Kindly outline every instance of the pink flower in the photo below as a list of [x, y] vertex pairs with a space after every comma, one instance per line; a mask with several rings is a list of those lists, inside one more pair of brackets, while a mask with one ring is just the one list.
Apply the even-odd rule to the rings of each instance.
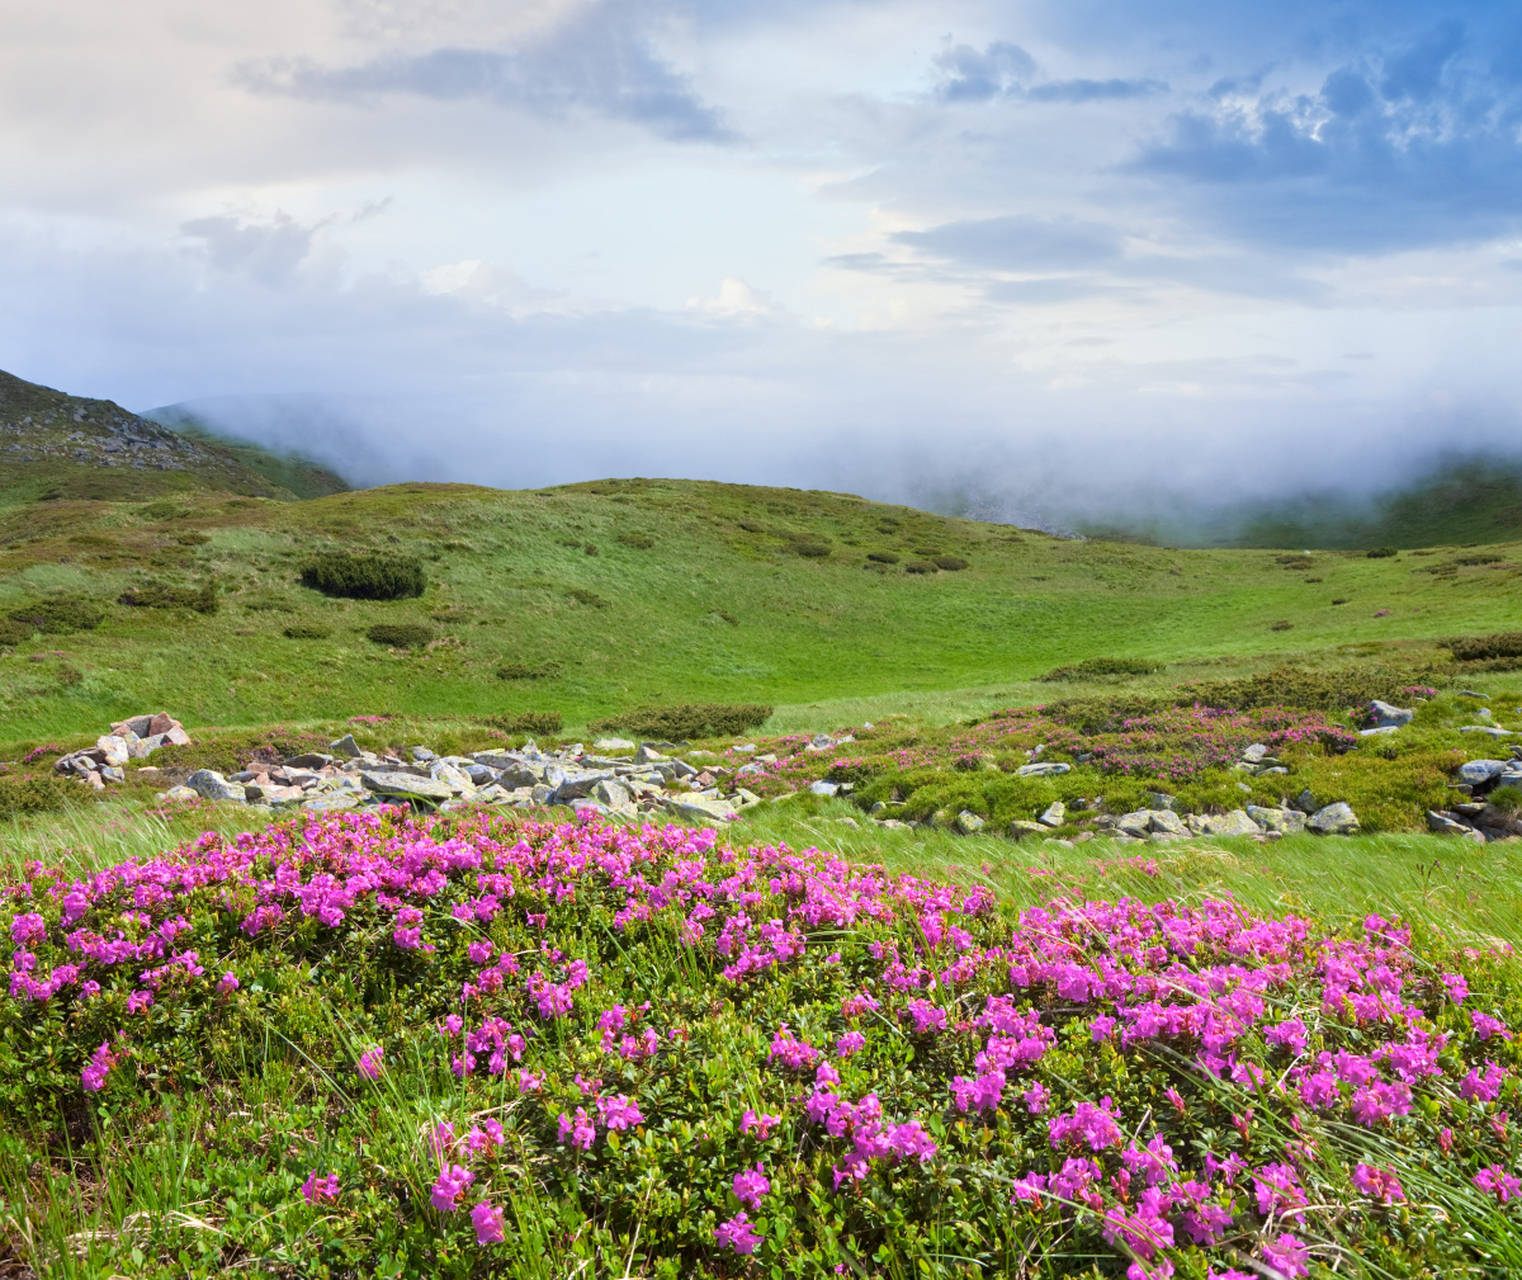
[[92, 1056], [90, 1063], [82, 1070], [81, 1079], [84, 1089], [93, 1092], [99, 1092], [103, 1087], [106, 1075], [117, 1060], [111, 1050], [109, 1041], [102, 1043]]
[[735, 1175], [732, 1186], [736, 1197], [742, 1205], [750, 1209], [759, 1208], [761, 1198], [770, 1192], [771, 1185], [764, 1173], [762, 1163], [757, 1161], [754, 1171], [745, 1170]]
[[146, 991], [134, 991], [129, 996], [127, 1002], [127, 1013], [132, 1014], [142, 1013], [154, 1004], [153, 994]]
[[505, 1241], [505, 1231], [504, 1210], [488, 1201], [482, 1201], [472, 1208], [470, 1215], [476, 1233], [478, 1244], [500, 1243]]
[[1441, 979], [1445, 987], [1448, 998], [1456, 1004], [1461, 1004], [1468, 996], [1468, 988], [1466, 979], [1460, 974], [1442, 974]]
[[867, 1042], [865, 1036], [861, 1033], [853, 1030], [843, 1033], [837, 1040], [835, 1048], [838, 1057], [845, 1058], [864, 1048]]
[[743, 1210], [719, 1226], [715, 1231], [716, 1244], [733, 1249], [737, 1254], [746, 1255], [753, 1253], [761, 1239], [748, 1219], [747, 1213]]
[[599, 1097], [595, 1103], [606, 1127], [611, 1130], [626, 1130], [645, 1121], [637, 1105], [624, 1095], [619, 1095], [612, 1097]]
[[372, 1081], [378, 1080], [380, 1075], [384, 1050], [382, 1046], [373, 1046], [362, 1052], [357, 1065], [357, 1070], [360, 1075]]
[[1043, 1083], [1036, 1081], [1022, 1093], [1028, 1112], [1033, 1115], [1040, 1114], [1046, 1110], [1050, 1097], [1050, 1092]]
[[501, 1124], [493, 1118], [488, 1118], [479, 1126], [473, 1127], [465, 1139], [466, 1148], [473, 1155], [491, 1151], [504, 1142], [505, 1134]]
[[452, 1212], [458, 1208], [459, 1199], [474, 1180], [474, 1175], [468, 1170], [457, 1164], [443, 1166], [432, 1190], [430, 1201], [435, 1208], [442, 1212]]
[[1404, 1202], [1406, 1198], [1402, 1187], [1393, 1170], [1383, 1169], [1359, 1162], [1356, 1166], [1352, 1176], [1352, 1182], [1357, 1189], [1372, 1198], [1380, 1200], [1387, 1204]]
[[1096, 1152], [1121, 1143], [1122, 1136], [1116, 1121], [1118, 1114], [1111, 1098], [1106, 1095], [1097, 1106], [1086, 1101], [1079, 1102], [1070, 1115], [1054, 1117], [1048, 1124], [1051, 1147], [1058, 1149], [1066, 1139], [1076, 1138], [1086, 1142], [1091, 1150]]
[[574, 1120], [563, 1113], [558, 1118], [558, 1142], [567, 1143], [582, 1150], [590, 1150], [596, 1136], [595, 1126], [583, 1108], [577, 1108]]
[[299, 1191], [308, 1205], [315, 1205], [321, 1201], [333, 1201], [337, 1199], [340, 1189], [337, 1174], [332, 1172], [325, 1178], [320, 1178], [316, 1170], [312, 1170]]
[[225, 996], [239, 989], [240, 985], [239, 981], [235, 974], [229, 971], [224, 973], [217, 985], [218, 992]]
[[1272, 1244], [1264, 1243], [1263, 1254], [1266, 1262], [1291, 1280], [1297, 1280], [1308, 1275], [1308, 1248], [1291, 1234], [1285, 1233], [1278, 1236]]
[[1505, 1071], [1495, 1061], [1486, 1061], [1484, 1073], [1477, 1068], [1472, 1068], [1459, 1087], [1460, 1096], [1465, 1100], [1486, 1102], [1495, 1100], [1506, 1077]]
[[1514, 1037], [1503, 1021], [1479, 1011], [1475, 1010], [1470, 1013], [1471, 1024], [1478, 1037], [1483, 1041], [1497, 1035], [1509, 1041]]
[[762, 1141], [769, 1138], [771, 1130], [780, 1123], [780, 1117], [769, 1114], [759, 1114], [748, 1108], [742, 1115], [741, 1125], [742, 1133], [748, 1133], [754, 1130]]
[[1522, 1194], [1522, 1180], [1508, 1174], [1500, 1165], [1490, 1165], [1478, 1173], [1472, 1180], [1476, 1187], [1495, 1196], [1499, 1203], [1504, 1204]]
[[542, 1086], [543, 1076], [522, 1068], [518, 1074], [518, 1087], [521, 1092], [531, 1092], [538, 1091]]

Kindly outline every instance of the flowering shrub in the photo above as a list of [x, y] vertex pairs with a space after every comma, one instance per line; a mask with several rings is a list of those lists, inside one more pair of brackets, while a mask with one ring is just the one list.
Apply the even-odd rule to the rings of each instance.
[[[1428, 1229], [1433, 1219], [1516, 1214], [1517, 1009], [1486, 956], [1457, 956], [1449, 972], [1424, 962], [1403, 926], [1374, 916], [1342, 934], [1300, 917], [1258, 918], [1231, 902], [1053, 902], [1012, 915], [988, 893], [852, 865], [815, 850], [729, 848], [711, 830], [539, 824], [481, 814], [417, 819], [390, 812], [305, 818], [226, 841], [210, 834], [159, 858], [74, 879], [36, 865], [4, 894], [0, 924], [12, 947], [0, 1015], [0, 1056], [9, 1123], [53, 1124], [61, 1106], [151, 1116], [158, 1097], [201, 1081], [231, 1088], [278, 1060], [298, 1064], [324, 1096], [331, 1151], [285, 1171], [280, 1143], [261, 1153], [303, 1224], [282, 1244], [301, 1271], [341, 1240], [350, 1264], [372, 1271], [382, 1246], [431, 1275], [543, 1265], [542, 1248], [596, 1250], [655, 1274], [885, 1272], [904, 1259], [929, 1271], [1016, 1272], [1038, 1255], [1049, 1274], [1205, 1275], [1228, 1275], [1241, 1258], [1291, 1277], [1354, 1255], [1391, 1274], [1449, 1275], [1487, 1260], [1483, 1234]], [[389, 1150], [374, 1126], [379, 1114], [396, 1115]]]

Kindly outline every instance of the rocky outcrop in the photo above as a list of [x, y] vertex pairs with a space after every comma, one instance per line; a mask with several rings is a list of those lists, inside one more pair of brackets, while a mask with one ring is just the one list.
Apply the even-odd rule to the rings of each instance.
[[103, 790], [109, 783], [122, 783], [125, 779], [124, 768], [130, 761], [147, 759], [158, 748], [165, 745], [188, 745], [191, 741], [180, 722], [163, 712], [139, 715], [111, 725], [109, 733], [100, 736], [94, 746], [59, 757], [53, 765], [55, 772], [76, 778], [97, 790]]

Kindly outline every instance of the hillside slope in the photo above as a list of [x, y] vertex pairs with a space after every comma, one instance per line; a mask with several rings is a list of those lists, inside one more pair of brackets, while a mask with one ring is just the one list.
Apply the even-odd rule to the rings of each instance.
[[[0, 716], [14, 736], [81, 731], [145, 709], [168, 708], [191, 726], [375, 714], [474, 715], [556, 709], [571, 725], [647, 702], [713, 700], [795, 704], [892, 692], [982, 689], [1040, 700], [1062, 689], [1016, 687], [1055, 666], [1095, 656], [1151, 657], [1172, 665], [1160, 679], [1176, 681], [1289, 657], [1431, 652], [1433, 637], [1515, 629], [1522, 597], [1522, 545], [1472, 552], [1436, 548], [1379, 560], [1348, 552], [1305, 556], [1256, 551], [1187, 551], [1061, 539], [833, 494], [688, 481], [620, 480], [525, 492], [415, 483], [291, 503], [201, 494], [158, 503], [49, 503], [0, 511], [0, 617], [57, 593], [91, 598], [104, 613], [98, 629], [22, 639], [0, 657]], [[387, 551], [420, 558], [430, 584], [422, 598], [389, 602], [329, 599], [299, 584], [299, 570], [316, 551]], [[214, 581], [218, 611], [120, 605], [118, 599], [155, 600], [158, 586], [193, 591]], [[381, 623], [426, 626], [434, 639], [423, 649], [395, 649], [366, 638]]]
[[74, 396], [22, 380], [0, 370], [0, 502], [79, 499], [99, 501], [128, 500], [195, 491], [218, 491], [258, 497], [291, 497], [290, 493], [243, 463], [233, 453], [211, 441], [187, 438], [127, 411], [112, 402]]
[[217, 447], [272, 484], [289, 492], [299, 499], [310, 499], [347, 491], [352, 487], [333, 470], [299, 453], [272, 451], [252, 441], [224, 434], [195, 414], [179, 406], [171, 405], [148, 411], [142, 416], [195, 442]]

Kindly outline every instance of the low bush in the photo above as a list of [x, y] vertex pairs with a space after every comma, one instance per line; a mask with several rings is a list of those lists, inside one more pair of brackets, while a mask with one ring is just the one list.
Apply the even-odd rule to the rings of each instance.
[[17, 645], [27, 641], [34, 635], [36, 628], [31, 624], [6, 617], [0, 619], [0, 645]]
[[942, 555], [934, 558], [938, 568], [944, 571], [953, 572], [965, 570], [971, 566], [969, 562], [959, 557], [947, 555]]
[[106, 610], [103, 604], [94, 598], [72, 594], [59, 594], [28, 603], [10, 611], [8, 615], [9, 620], [45, 634], [69, 634], [80, 631], [94, 630], [104, 619]]
[[610, 606], [608, 601], [594, 592], [580, 588], [572, 588], [567, 593], [568, 598], [584, 606], [599, 609], [605, 609]]
[[654, 548], [655, 542], [651, 536], [637, 531], [618, 534], [617, 541], [621, 544], [637, 550], [648, 550]]
[[331, 633], [329, 629], [320, 626], [302, 625], [294, 625], [284, 629], [283, 634], [286, 638], [299, 640], [308, 639], [324, 639], [329, 637]]
[[594, 731], [621, 729], [651, 738], [684, 740], [741, 735], [759, 727], [773, 713], [770, 705], [744, 704], [682, 704], [670, 706], [647, 706], [609, 717], [588, 725]]
[[510, 734], [527, 734], [541, 736], [558, 734], [563, 727], [563, 718], [561, 713], [550, 711], [501, 714], [485, 717], [482, 722], [488, 726]]
[[1392, 546], [1383, 546], [1368, 550], [1366, 553], [1366, 558], [1393, 558], [1398, 556], [1398, 549]]
[[917, 560], [906, 563], [905, 568], [906, 573], [924, 575], [938, 573], [938, 567], [933, 561], [925, 560]]
[[78, 785], [52, 775], [0, 776], [0, 821], [29, 813], [52, 811], [62, 808], [70, 797], [81, 794]]
[[797, 555], [807, 558], [825, 558], [831, 554], [831, 547], [824, 543], [813, 541], [798, 541], [793, 544], [793, 550]]
[[534, 667], [518, 662], [505, 662], [498, 666], [495, 673], [497, 678], [506, 680], [541, 679], [552, 679], [558, 677], [560, 669], [557, 663], [545, 663]]
[[1106, 657], [1093, 657], [1075, 664], [1057, 667], [1040, 678], [1044, 682], [1064, 682], [1096, 677], [1146, 675], [1162, 670], [1164, 664], [1155, 660]]
[[117, 600], [120, 605], [137, 608], [187, 608], [206, 615], [215, 614], [219, 607], [216, 585], [210, 579], [198, 588], [179, 587], [152, 580], [127, 589]]
[[1401, 687], [1424, 683], [1432, 674], [1430, 667], [1408, 668], [1374, 664], [1337, 671], [1311, 671], [1287, 665], [1256, 676], [1181, 685], [1172, 691], [1175, 702], [1196, 701], [1212, 706], [1243, 710], [1280, 705], [1335, 711], [1364, 706], [1374, 699], [1390, 700]]
[[868, 560], [886, 565], [892, 565], [900, 562], [900, 557], [897, 553], [880, 551], [878, 552], [870, 552], [866, 555]]
[[1440, 646], [1449, 649], [1457, 661], [1473, 661], [1497, 658], [1522, 657], [1522, 631], [1444, 639], [1438, 642]]
[[395, 648], [413, 649], [426, 647], [435, 637], [434, 629], [425, 625], [412, 623], [378, 624], [370, 627], [365, 633], [366, 637], [373, 642]]
[[1272, 624], [1269, 629], [1276, 632], [1281, 632], [1293, 629], [1293, 623], [1287, 620], [1279, 620]]
[[301, 580], [303, 584], [330, 596], [355, 599], [390, 600], [423, 596], [426, 587], [426, 581], [421, 562], [414, 558], [385, 553], [358, 555], [342, 552], [317, 554], [301, 571]]

